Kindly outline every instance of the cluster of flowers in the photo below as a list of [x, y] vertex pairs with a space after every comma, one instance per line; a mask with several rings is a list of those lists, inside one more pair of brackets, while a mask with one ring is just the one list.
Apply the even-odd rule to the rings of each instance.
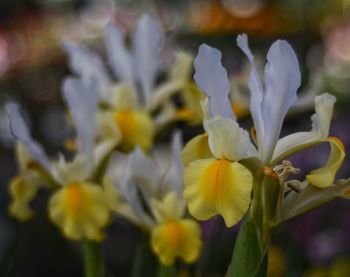
[[[349, 182], [334, 183], [335, 176], [345, 157], [345, 151], [340, 139], [328, 136], [335, 97], [326, 93], [315, 97], [315, 114], [311, 117], [312, 127], [311, 131], [298, 132], [279, 139], [283, 121], [288, 111], [297, 99], [296, 92], [300, 85], [300, 71], [295, 53], [286, 41], [277, 40], [268, 51], [263, 84], [260, 79], [246, 35], [239, 35], [236, 42], [250, 62], [251, 71], [248, 85], [250, 92], [250, 111], [254, 124], [250, 134], [239, 126], [237, 119], [245, 110], [244, 105], [234, 102], [227, 73], [221, 64], [221, 52], [205, 44], [201, 46], [195, 59], [188, 54], [178, 52], [163, 81], [158, 81], [162, 67], [159, 52], [165, 37], [158, 23], [150, 15], [144, 15], [139, 21], [131, 39], [132, 47], [128, 47], [123, 32], [111, 24], [106, 27], [105, 43], [112, 73], [118, 82], [114, 81], [101, 58], [86, 47], [70, 42], [64, 44], [74, 76], [66, 78], [63, 85], [63, 96], [76, 131], [76, 138], [67, 144], [74, 152], [73, 158], [59, 153], [53, 159], [49, 158], [42, 147], [32, 137], [17, 103], [8, 103], [7, 107], [12, 134], [17, 139], [18, 175], [10, 182], [11, 204], [9, 208], [11, 214], [20, 220], [28, 220], [32, 214], [29, 204], [40, 187], [52, 189], [49, 205], [49, 216], [67, 238], [76, 240], [85, 239], [101, 241], [113, 211], [150, 234], [152, 249], [163, 265], [172, 265], [177, 257], [190, 264], [199, 257], [202, 245], [200, 226], [196, 220], [207, 220], [216, 215], [221, 215], [228, 227], [234, 226], [249, 210], [264, 239], [266, 229], [274, 228], [283, 221], [312, 209], [337, 197], [348, 197]], [[311, 171], [302, 182], [290, 178], [299, 171], [284, 159], [306, 148], [324, 142], [330, 145], [329, 158], [323, 167]], [[171, 124], [179, 120], [194, 124], [203, 123], [204, 133], [193, 138], [183, 148], [181, 133], [175, 131], [166, 164], [159, 156], [154, 143], [158, 134]], [[175, 94], [182, 100], [180, 105], [172, 100]], [[265, 177], [273, 181], [273, 185], [264, 184]], [[192, 79], [192, 64], [194, 64], [194, 83]]]

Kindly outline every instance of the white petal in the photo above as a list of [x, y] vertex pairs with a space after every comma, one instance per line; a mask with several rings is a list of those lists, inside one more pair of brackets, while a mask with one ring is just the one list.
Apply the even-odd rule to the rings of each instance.
[[205, 44], [202, 44], [199, 48], [198, 53], [194, 61], [195, 74], [194, 79], [199, 87], [207, 96], [209, 100], [209, 111], [212, 116], [219, 116], [236, 119], [231, 107], [230, 100], [229, 101], [230, 83], [227, 74], [226, 69], [222, 66], [221, 61], [222, 56], [220, 51]]
[[[130, 205], [133, 209], [136, 215], [148, 226], [152, 226], [153, 222], [151, 218], [145, 210], [144, 208], [144, 204], [150, 206], [150, 201], [152, 196], [156, 195], [153, 181], [154, 182], [158, 182], [159, 177], [156, 173], [157, 168], [155, 164], [143, 154], [138, 147], [129, 157], [124, 173], [123, 179], [121, 183], [121, 189], [124, 196]], [[143, 194], [145, 203], [142, 203], [139, 192], [141, 191]]]
[[312, 121], [312, 131], [315, 132], [319, 133], [321, 137], [325, 139], [328, 137], [329, 133], [330, 122], [331, 122], [333, 112], [333, 108], [336, 101], [336, 99], [333, 95], [326, 93], [323, 94], [315, 97], [315, 109], [316, 113], [311, 117]]
[[109, 23], [106, 28], [106, 35], [105, 42], [108, 54], [110, 61], [111, 67], [116, 77], [118, 77], [121, 81], [126, 82], [135, 92], [135, 70], [133, 62], [129, 52], [125, 45], [124, 40], [124, 35], [121, 30], [120, 30], [115, 26], [111, 23]]
[[165, 177], [164, 182], [168, 187], [168, 192], [173, 191], [177, 193], [178, 197], [182, 198], [183, 186], [183, 177], [184, 167], [181, 156], [181, 152], [183, 147], [182, 139], [182, 135], [180, 131], [179, 131], [174, 134], [172, 142], [172, 154], [170, 167]]
[[324, 140], [320, 138], [319, 134], [315, 132], [298, 132], [289, 135], [282, 138], [278, 141], [274, 150], [273, 157], [272, 155], [271, 165], [273, 165], [292, 155], [305, 149], [309, 147], [320, 143], [324, 141]]
[[209, 146], [213, 155], [218, 159], [226, 159], [232, 161], [238, 161], [247, 158], [256, 156], [257, 152], [250, 140], [249, 135], [246, 131], [239, 127], [239, 125], [235, 121], [231, 119], [218, 117], [215, 117], [205, 122], [206, 129], [208, 133], [208, 140]]
[[262, 103], [264, 96], [264, 92], [262, 84], [254, 62], [254, 58], [250, 50], [248, 43], [248, 39], [246, 34], [237, 36], [237, 44], [244, 53], [248, 59], [251, 65], [251, 70], [249, 84], [248, 84], [250, 92], [250, 111], [252, 115], [256, 131], [259, 148], [262, 148], [263, 146], [265, 134], [264, 122], [262, 112]]
[[83, 80], [88, 82], [93, 78], [97, 84], [98, 91], [100, 96], [103, 100], [108, 100], [108, 91], [111, 84], [111, 81], [108, 75], [108, 72], [102, 61], [100, 57], [87, 48], [83, 46], [69, 41], [65, 41], [62, 48], [66, 51], [69, 56], [69, 64], [73, 72], [79, 75]]
[[134, 48], [136, 69], [141, 85], [143, 92], [143, 96], [146, 103], [150, 102], [150, 94], [153, 88], [157, 73], [158, 73], [160, 63], [159, 58], [159, 52], [164, 40], [164, 34], [158, 22], [149, 15], [145, 14], [139, 21], [135, 30], [133, 38], [133, 44]]
[[25, 121], [21, 114], [20, 109], [18, 103], [7, 103], [6, 108], [9, 116], [10, 124], [10, 129], [13, 135], [16, 139], [27, 147], [31, 154], [34, 159], [44, 168], [48, 171], [52, 170], [51, 169], [51, 163], [45, 152], [41, 145], [36, 142], [32, 137]]
[[296, 92], [300, 85], [301, 79], [298, 61], [296, 56], [291, 46], [286, 42], [278, 39], [270, 48], [267, 55], [267, 63], [265, 69], [265, 82], [266, 90], [262, 105], [262, 113], [264, 122], [265, 134], [266, 134], [262, 156], [264, 162], [267, 162], [272, 158], [273, 150], [278, 140], [283, 121], [286, 114], [292, 105], [296, 102], [297, 98]]
[[89, 159], [92, 157], [97, 125], [96, 124], [96, 117], [98, 101], [98, 97], [95, 89], [92, 83], [88, 84], [79, 79], [69, 78], [64, 80], [63, 89], [64, 98], [73, 116], [74, 121], [77, 131], [78, 142], [78, 146], [80, 151], [86, 154]]

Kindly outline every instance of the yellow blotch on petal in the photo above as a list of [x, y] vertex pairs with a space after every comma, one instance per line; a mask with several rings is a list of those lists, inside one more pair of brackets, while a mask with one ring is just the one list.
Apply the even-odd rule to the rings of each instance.
[[37, 192], [38, 186], [27, 183], [23, 177], [19, 175], [13, 179], [11, 181], [9, 185], [9, 189], [11, 200], [9, 207], [9, 213], [15, 218], [21, 221], [27, 221], [32, 217], [33, 213], [29, 205], [30, 201], [34, 198]]
[[213, 156], [210, 150], [208, 142], [208, 136], [205, 132], [205, 134], [199, 135], [190, 140], [185, 146], [183, 150], [182, 151], [182, 159], [185, 166], [189, 164], [191, 162], [200, 159], [210, 158], [213, 157]]
[[233, 162], [226, 160], [206, 159], [202, 159], [190, 163], [185, 169], [184, 176], [184, 196], [188, 204], [188, 208], [191, 214], [196, 218], [200, 220], [207, 220], [213, 216], [220, 214], [224, 219], [226, 226], [230, 227], [237, 223], [247, 211], [249, 207], [251, 199], [251, 194], [253, 179], [251, 172], [244, 166], [237, 162]]
[[321, 188], [329, 187], [333, 182], [335, 178], [337, 172], [344, 160], [345, 156], [345, 149], [343, 144], [338, 138], [334, 137], [330, 137], [326, 140], [330, 143], [331, 148], [329, 157], [326, 163], [323, 167], [316, 169], [310, 172], [311, 173], [305, 177], [310, 183], [312, 185]]
[[71, 183], [63, 187], [53, 194], [50, 200], [49, 209], [50, 216], [53, 222], [62, 229], [63, 232], [68, 238], [78, 240], [84, 238], [95, 240], [101, 240], [103, 237], [101, 230], [108, 222], [109, 218], [109, 204], [105, 193], [100, 186], [94, 184], [77, 182], [75, 183]]
[[172, 265], [177, 257], [179, 257], [187, 263], [191, 263], [198, 259], [202, 245], [200, 237], [201, 236], [200, 227], [196, 221], [189, 219], [169, 221], [158, 225], [152, 230], [152, 236], [151, 238], [152, 248], [164, 265]]
[[145, 112], [136, 111], [128, 110], [123, 110], [115, 112], [114, 119], [121, 131], [122, 135], [122, 146], [128, 151], [139, 145], [143, 150], [148, 150], [152, 145], [155, 133], [155, 130], [153, 122], [149, 114]]

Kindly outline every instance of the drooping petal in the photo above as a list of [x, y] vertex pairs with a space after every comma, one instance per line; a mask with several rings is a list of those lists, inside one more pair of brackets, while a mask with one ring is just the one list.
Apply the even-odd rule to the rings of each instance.
[[71, 183], [63, 187], [54, 193], [51, 198], [49, 204], [49, 212], [51, 220], [59, 227], [68, 238], [78, 240], [85, 238], [96, 240], [100, 240], [103, 238], [102, 229], [108, 223], [109, 217], [109, 205], [105, 193], [99, 185], [88, 183]]
[[45, 152], [41, 145], [40, 145], [32, 138], [28, 127], [21, 114], [20, 109], [17, 103], [8, 103], [6, 106], [10, 121], [10, 127], [12, 134], [16, 139], [27, 147], [31, 154], [33, 159], [37, 161], [43, 168], [50, 172], [51, 168], [51, 163]]
[[343, 143], [338, 139], [334, 137], [329, 137], [327, 140], [330, 144], [331, 149], [330, 154], [326, 163], [323, 167], [314, 170], [309, 173], [306, 178], [310, 183], [312, 185], [321, 188], [329, 187], [333, 183], [336, 174], [343, 162], [345, 157], [345, 149]]
[[208, 140], [210, 149], [213, 155], [218, 159], [226, 159], [232, 161], [238, 161], [242, 159], [249, 158], [255, 156], [257, 156], [257, 152], [253, 144], [251, 143], [248, 132], [239, 127], [238, 123], [232, 119], [217, 117], [208, 120], [204, 123], [207, 131], [209, 140]]
[[182, 144], [182, 135], [179, 131], [174, 134], [172, 141], [172, 144], [171, 163], [163, 182], [166, 186], [165, 191], [172, 191], [176, 192], [179, 197], [182, 197], [183, 187], [183, 175], [184, 167], [181, 156], [181, 151], [183, 147]]
[[94, 53], [90, 50], [83, 46], [70, 41], [65, 41], [63, 44], [63, 48], [69, 56], [69, 64], [73, 72], [83, 79], [84, 82], [88, 82], [92, 79], [96, 82], [96, 86], [98, 90], [98, 93], [102, 100], [108, 100], [108, 92], [112, 82], [111, 81], [108, 75], [108, 72], [103, 62], [98, 55]]
[[232, 162], [225, 160], [203, 159], [192, 162], [185, 168], [184, 179], [185, 188], [184, 191], [184, 197], [188, 204], [188, 208], [190, 212], [196, 219], [203, 220], [207, 220], [213, 216], [219, 214], [224, 218], [226, 226], [230, 227], [237, 223], [242, 217], [248, 209], [251, 199], [251, 194], [253, 179], [251, 172], [244, 166], [236, 162]]
[[133, 40], [134, 51], [135, 57], [136, 71], [139, 79], [141, 83], [142, 90], [145, 103], [149, 103], [151, 96], [151, 92], [153, 88], [157, 73], [158, 73], [160, 62], [159, 55], [160, 49], [163, 43], [164, 39], [164, 34], [161, 27], [155, 19], [150, 16], [151, 15], [146, 14], [141, 17], [137, 24], [136, 29], [134, 33]]
[[153, 228], [151, 241], [153, 250], [164, 265], [172, 265], [175, 261], [176, 257], [179, 257], [187, 263], [193, 263], [199, 256], [202, 244], [200, 239], [201, 233], [198, 223], [190, 219], [182, 219], [184, 220], [170, 221], [160, 224]]
[[264, 162], [268, 163], [272, 156], [274, 148], [278, 140], [284, 118], [291, 106], [296, 102], [297, 98], [296, 92], [300, 85], [301, 79], [299, 66], [297, 58], [291, 46], [286, 41], [278, 40], [271, 46], [267, 54], [267, 63], [265, 67], [265, 86], [266, 88], [265, 95], [262, 102], [262, 113], [264, 122], [265, 134], [265, 139], [263, 149], [258, 149], [261, 151], [261, 157]]
[[320, 136], [320, 137], [325, 139], [328, 137], [329, 133], [330, 123], [332, 118], [333, 110], [334, 105], [336, 101], [336, 99], [333, 95], [326, 93], [323, 94], [315, 97], [315, 109], [316, 113], [311, 117], [312, 123], [312, 132], [317, 132]]
[[201, 90], [206, 94], [209, 99], [209, 112], [211, 116], [221, 116], [235, 119], [228, 96], [230, 91], [230, 83], [228, 78], [226, 69], [222, 66], [221, 61], [222, 56], [220, 51], [205, 44], [202, 44], [199, 48], [198, 53], [194, 61], [194, 66], [195, 70], [194, 79]]
[[262, 103], [264, 96], [264, 89], [261, 82], [256, 66], [254, 62], [254, 57], [252, 54], [248, 44], [248, 39], [246, 34], [237, 36], [237, 44], [244, 53], [248, 59], [251, 65], [251, 69], [250, 78], [248, 86], [250, 91], [250, 109], [253, 119], [257, 135], [257, 139], [259, 144], [259, 149], [262, 145], [264, 140], [265, 132], [264, 125], [265, 123], [263, 119], [262, 110]]
[[209, 158], [213, 158], [213, 155], [209, 147], [208, 138], [208, 134], [205, 133], [197, 136], [193, 138], [187, 143], [182, 151], [182, 159], [185, 166], [186, 166], [191, 162], [196, 160]]
[[120, 29], [119, 29], [111, 23], [109, 23], [106, 28], [106, 33], [105, 42], [110, 62], [111, 67], [116, 77], [117, 77], [122, 81], [128, 84], [131, 88], [134, 94], [136, 89], [135, 84], [135, 70], [133, 61], [131, 56], [128, 50], [125, 45], [124, 35]]
[[177, 192], [172, 191], [165, 195], [161, 200], [153, 199], [152, 198], [151, 203], [152, 211], [157, 222], [158, 223], [163, 223], [167, 221], [181, 219], [185, 211], [186, 204], [181, 195], [180, 197], [175, 193]]
[[19, 175], [10, 181], [9, 185], [9, 189], [11, 200], [9, 207], [9, 212], [12, 216], [18, 220], [23, 221], [27, 221], [32, 217], [33, 213], [32, 209], [29, 207], [29, 203], [33, 200], [38, 190], [38, 185], [27, 183], [23, 176]]
[[155, 134], [155, 128], [151, 117], [149, 113], [141, 111], [121, 110], [122, 111], [117, 111], [114, 115], [115, 122], [120, 130], [122, 135], [121, 146], [124, 149], [128, 151], [132, 150], [136, 147], [139, 146], [147, 152], [150, 148], [152, 146]]
[[63, 85], [63, 90], [64, 98], [73, 116], [74, 121], [77, 132], [78, 143], [79, 151], [86, 154], [89, 159], [93, 159], [93, 146], [95, 141], [97, 124], [96, 123], [96, 117], [98, 102], [98, 97], [92, 79], [87, 83], [79, 79], [71, 78], [66, 78]]

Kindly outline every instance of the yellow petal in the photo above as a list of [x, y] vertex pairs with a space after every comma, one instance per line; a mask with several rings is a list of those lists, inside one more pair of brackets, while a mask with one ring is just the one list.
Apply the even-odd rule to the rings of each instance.
[[50, 216], [53, 222], [60, 227], [66, 236], [71, 239], [80, 239], [84, 237], [89, 239], [98, 240], [102, 238], [102, 234], [101, 229], [108, 223], [109, 215], [109, 205], [104, 191], [98, 185], [86, 183], [77, 183], [79, 182], [66, 185], [56, 192], [54, 194], [50, 199], [49, 210]]
[[170, 192], [161, 200], [152, 199], [151, 204], [152, 210], [157, 221], [158, 222], [164, 222], [166, 221], [179, 219], [183, 216], [185, 208], [185, 205], [184, 200], [179, 198], [175, 192]]
[[210, 158], [213, 157], [213, 156], [210, 150], [208, 142], [208, 136], [205, 132], [205, 134], [199, 135], [190, 140], [185, 146], [182, 152], [182, 159], [184, 163], [185, 166], [189, 164], [191, 162], [200, 159]]
[[35, 185], [27, 183], [23, 177], [20, 175], [11, 180], [9, 186], [9, 190], [11, 198], [9, 209], [9, 213], [15, 218], [21, 221], [25, 221], [31, 218], [33, 213], [29, 206], [30, 201], [34, 198], [39, 188]]
[[140, 146], [144, 150], [148, 150], [152, 146], [155, 133], [154, 125], [152, 119], [148, 113], [139, 111], [125, 110], [117, 111], [114, 115], [114, 119], [121, 131], [122, 135], [122, 147], [128, 150], [132, 150], [136, 146]]
[[201, 233], [198, 223], [190, 219], [184, 219], [182, 220], [168, 221], [168, 222], [158, 225], [152, 230], [152, 236], [151, 241], [153, 250], [158, 256], [161, 262], [165, 265], [170, 265], [174, 263], [176, 257], [179, 257], [187, 263], [193, 263], [199, 256], [202, 244], [200, 239]]
[[321, 188], [329, 187], [333, 182], [336, 174], [338, 170], [342, 164], [345, 157], [345, 149], [343, 143], [338, 139], [334, 137], [329, 137], [326, 141], [330, 143], [331, 148], [329, 157], [326, 163], [323, 167], [316, 169], [310, 172], [310, 174], [306, 176], [306, 179], [314, 186]]
[[200, 220], [207, 220], [213, 216], [219, 214], [223, 217], [227, 226], [229, 227], [237, 223], [242, 217], [248, 209], [251, 199], [251, 194], [253, 179], [251, 172], [245, 167], [239, 163], [226, 160], [203, 159], [192, 162], [186, 167], [184, 175], [184, 181], [185, 187], [184, 192], [184, 196], [187, 202], [190, 213], [196, 218]]

